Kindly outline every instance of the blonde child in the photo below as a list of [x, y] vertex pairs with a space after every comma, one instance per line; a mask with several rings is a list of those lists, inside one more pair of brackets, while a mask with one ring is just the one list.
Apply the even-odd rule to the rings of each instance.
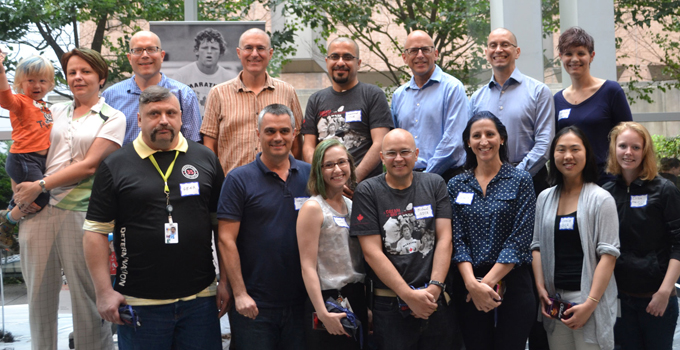
[[[7, 174], [11, 177], [13, 190], [21, 182], [39, 180], [43, 178], [47, 153], [50, 143], [50, 133], [53, 121], [51, 113], [47, 105], [43, 100], [44, 96], [54, 88], [55, 82], [54, 68], [50, 61], [41, 56], [34, 56], [22, 59], [17, 66], [13, 87], [17, 94], [11, 92], [3, 63], [7, 53], [0, 51], [0, 106], [10, 111], [10, 121], [13, 129], [12, 134], [13, 143], [9, 151], [5, 166]], [[8, 209], [0, 211], [0, 248], [10, 248], [16, 244], [16, 240], [13, 234], [14, 228], [19, 220], [29, 211], [39, 210], [49, 202], [49, 194], [43, 188], [43, 193], [32, 203], [16, 203], [12, 200]]]

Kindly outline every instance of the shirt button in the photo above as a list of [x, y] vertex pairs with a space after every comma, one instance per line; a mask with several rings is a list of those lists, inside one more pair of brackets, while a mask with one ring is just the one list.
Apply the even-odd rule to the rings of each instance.
[[415, 121], [416, 122], [418, 122], [417, 118]]
[[503, 110], [503, 106], [500, 106], [499, 109], [502, 110]]
[[505, 92], [506, 91], [501, 91], [501, 94], [504, 94]]
[[417, 136], [413, 137], [416, 139], [419, 137]]

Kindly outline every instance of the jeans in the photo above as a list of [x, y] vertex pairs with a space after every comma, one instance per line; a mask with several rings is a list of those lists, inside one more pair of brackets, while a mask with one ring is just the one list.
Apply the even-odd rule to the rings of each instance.
[[127, 325], [118, 327], [118, 345], [121, 350], [133, 349], [138, 350], [176, 350], [183, 350], [187, 349], [206, 350], [211, 349], [218, 350], [222, 349], [221, 334], [215, 297], [202, 297], [187, 301], [179, 301], [171, 304], [150, 306], [132, 306], [140, 318], [142, 325], [136, 329]]
[[233, 306], [229, 313], [229, 317], [232, 334], [232, 341], [236, 350], [303, 350], [307, 347], [305, 346], [304, 317], [304, 304], [277, 308], [259, 308], [258, 316], [253, 320], [239, 314]]
[[[46, 156], [40, 155], [36, 153], [13, 153], [9, 152], [7, 157], [5, 166], [5, 170], [12, 180], [17, 184], [28, 181], [34, 181], [43, 179], [46, 163]], [[42, 193], [36, 198], [35, 203], [42, 208], [49, 202], [49, 193]], [[15, 206], [13, 198], [10, 202], [10, 208]]]
[[453, 349], [455, 331], [457, 327], [455, 307], [452, 303], [445, 305], [442, 294], [437, 310], [427, 320], [415, 318], [413, 315], [403, 316], [399, 310], [397, 299], [393, 297], [374, 297], [373, 318], [374, 335], [378, 344], [378, 348], [382, 350]]
[[621, 317], [616, 320], [615, 331], [616, 343], [621, 345], [621, 349], [625, 350], [629, 349], [642, 350], [672, 350], [673, 338], [678, 316], [678, 303], [677, 296], [670, 296], [666, 310], [662, 317], [655, 317], [645, 311], [652, 298], [639, 298], [620, 294], [619, 296], [621, 303]]

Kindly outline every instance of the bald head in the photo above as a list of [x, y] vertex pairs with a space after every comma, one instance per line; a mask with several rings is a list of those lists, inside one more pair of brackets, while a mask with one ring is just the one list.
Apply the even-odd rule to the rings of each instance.
[[434, 46], [434, 44], [433, 40], [430, 36], [430, 35], [425, 32], [421, 30], [415, 30], [408, 35], [407, 38], [405, 45], [405, 48], [409, 48], [414, 46], [413, 44], [414, 42], [425, 43], [429, 46]]
[[257, 28], [252, 28], [247, 30], [243, 33], [239, 39], [239, 47], [243, 47], [244, 38], [256, 36], [265, 39], [267, 43], [267, 47], [271, 48], [271, 41], [269, 36], [264, 30]]
[[409, 131], [402, 129], [397, 128], [392, 130], [385, 135], [383, 140], [382, 147], [382, 152], [389, 150], [398, 148], [400, 150], [404, 148], [407, 148], [415, 151], [416, 147], [414, 137]]
[[151, 40], [156, 43], [156, 46], [161, 47], [161, 41], [159, 37], [154, 33], [149, 31], [141, 31], [136, 33], [131, 37], [130, 42], [130, 46], [131, 48], [136, 47], [136, 42], [142, 40], [147, 39]]
[[516, 36], [509, 30], [505, 28], [500, 27], [495, 29], [490, 33], [489, 38], [493, 35], [503, 35], [508, 37], [513, 44], [517, 46], [518, 44]]
[[348, 43], [352, 45], [354, 49], [354, 53], [353, 55], [358, 58], [359, 60], [360, 56], [359, 48], [356, 42], [350, 38], [346, 37], [338, 37], [329, 43], [327, 48], [327, 52], [329, 53], [333, 51], [332, 48], [335, 44], [342, 43]]
[[414, 138], [411, 133], [403, 129], [394, 129], [386, 134], [382, 143], [382, 150], [380, 154], [387, 172], [386, 179], [390, 187], [402, 189], [410, 185], [412, 178], [412, 172], [418, 157], [418, 150], [416, 146]]

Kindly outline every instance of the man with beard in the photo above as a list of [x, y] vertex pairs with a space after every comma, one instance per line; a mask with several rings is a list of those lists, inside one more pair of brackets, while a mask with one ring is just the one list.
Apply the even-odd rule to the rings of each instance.
[[[328, 73], [331, 79], [332, 86], [314, 93], [309, 99], [305, 114], [305, 120], [301, 132], [305, 135], [303, 147], [303, 159], [310, 164], [317, 143], [329, 137], [330, 126], [335, 125], [335, 137], [344, 143], [346, 139], [359, 141], [346, 146], [357, 164], [356, 172], [357, 182], [382, 173], [379, 154], [383, 137], [394, 126], [389, 106], [384, 92], [379, 87], [359, 82], [357, 75], [361, 63], [358, 46], [353, 40], [345, 37], [339, 37], [331, 42], [328, 47], [326, 60]], [[351, 198], [353, 189], [345, 187], [345, 195]]]
[[[222, 349], [219, 318], [226, 312], [229, 298], [226, 275], [222, 275], [218, 286], [216, 282], [211, 245], [218, 198], [224, 176], [217, 157], [209, 149], [184, 137], [180, 131], [181, 113], [179, 101], [171, 91], [159, 86], [151, 86], [140, 94], [138, 122], [141, 132], [135, 140], [105, 159], [97, 170], [85, 224], [84, 249], [87, 265], [95, 285], [97, 308], [103, 319], [122, 325], [118, 307], [127, 304], [139, 315], [143, 326], [125, 325], [118, 328], [120, 349]], [[115, 283], [112, 288], [108, 266], [109, 257], [108, 232], [113, 232], [115, 250], [118, 264]]]

